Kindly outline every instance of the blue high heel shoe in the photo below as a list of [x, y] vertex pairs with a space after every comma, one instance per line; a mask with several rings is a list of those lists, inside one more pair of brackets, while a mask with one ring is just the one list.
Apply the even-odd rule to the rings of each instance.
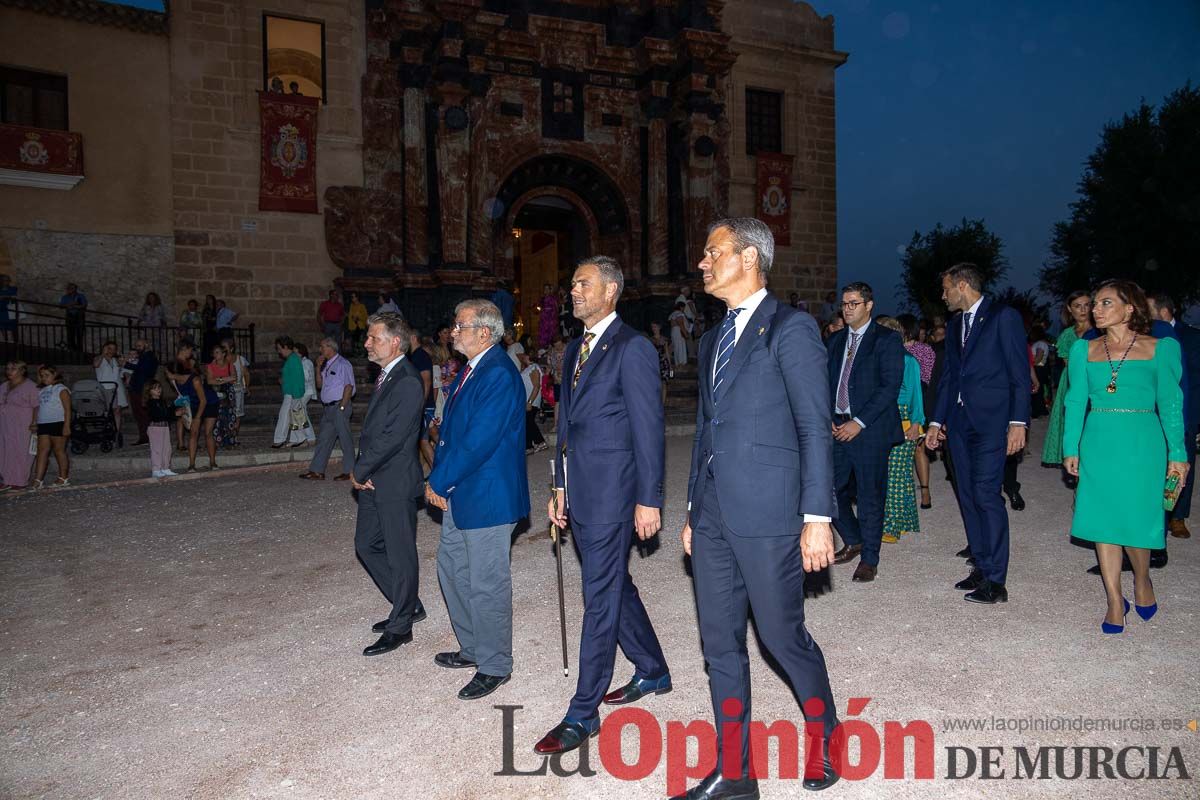
[[[1101, 630], [1105, 634], [1119, 634], [1123, 632], [1125, 626], [1123, 623], [1119, 625], [1110, 623], [1106, 620], [1102, 622]], [[1123, 598], [1124, 607], [1123, 620], [1130, 609], [1130, 605], [1127, 599]]]
[[1158, 612], [1158, 604], [1156, 602], [1148, 606], [1135, 605], [1134, 607], [1139, 617], [1144, 621], [1148, 621]]

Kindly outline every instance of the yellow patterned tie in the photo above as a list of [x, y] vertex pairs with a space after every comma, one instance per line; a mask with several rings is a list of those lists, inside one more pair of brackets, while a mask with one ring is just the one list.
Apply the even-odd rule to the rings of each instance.
[[574, 373], [572, 385], [573, 390], [577, 386], [583, 367], [590, 355], [590, 342], [596, 335], [591, 332], [586, 332], [583, 337], [583, 342], [580, 350], [576, 367]]

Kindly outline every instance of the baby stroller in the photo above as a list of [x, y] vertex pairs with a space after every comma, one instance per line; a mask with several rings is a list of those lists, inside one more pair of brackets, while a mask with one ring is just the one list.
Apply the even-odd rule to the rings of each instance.
[[113, 414], [113, 406], [118, 386], [112, 382], [102, 382], [89, 379], [76, 382], [71, 389], [71, 403], [72, 413], [70, 446], [72, 453], [79, 455], [85, 453], [91, 444], [98, 444], [102, 452], [111, 452], [118, 436]]

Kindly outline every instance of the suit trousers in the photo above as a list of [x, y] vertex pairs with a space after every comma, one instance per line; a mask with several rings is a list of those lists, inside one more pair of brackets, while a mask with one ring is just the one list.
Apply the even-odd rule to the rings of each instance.
[[999, 434], [976, 431], [964, 413], [948, 427], [947, 441], [955, 474], [958, 500], [971, 553], [986, 579], [999, 584], [1006, 583], [1009, 555], [1009, 520], [1001, 490], [1006, 466], [1007, 434], [1003, 431]]
[[350, 428], [351, 417], [353, 409], [351, 405], [347, 405], [345, 410], [341, 411], [336, 403], [325, 406], [314, 452], [309, 469], [313, 472], [324, 474], [335, 442], [340, 444], [342, 451], [342, 474], [353, 473], [355, 458], [354, 444]]
[[877, 567], [881, 548], [887, 485], [887, 460], [892, 446], [863, 441], [861, 432], [853, 441], [843, 443], [835, 440], [833, 446], [834, 478], [838, 507], [838, 518], [834, 524], [845, 545], [862, 545], [861, 561], [869, 565]]
[[[716, 479], [710, 474], [697, 512], [693, 510], [692, 566], [702, 647], [709, 675], [711, 697], [718, 734], [718, 758], [723, 752], [722, 737], [727, 723], [740, 723], [742, 765], [749, 764], [749, 725], [751, 718], [751, 684], [747, 643], [748, 612], [752, 610], [761, 642], [780, 665], [801, 704], [817, 698], [824, 707], [809, 720], [822, 722], [826, 743], [838, 723], [823, 653], [807, 631], [804, 619], [804, 574], [797, 536], [739, 537], [725, 525], [716, 490]], [[729, 698], [740, 702], [741, 714], [726, 714], [723, 705]], [[780, 718], [791, 719], [793, 714], [783, 713]]]
[[358, 557], [375, 583], [392, 606], [386, 629], [387, 633], [406, 634], [412, 630], [412, 616], [418, 606], [418, 559], [415, 541], [416, 521], [416, 498], [381, 496], [377, 490], [357, 490], [358, 509], [355, 536], [355, 549]]
[[615, 652], [618, 645], [634, 666], [636, 677], [658, 679], [669, 672], [658, 638], [627, 567], [634, 534], [633, 521], [585, 525], [571, 517], [571, 529], [581, 559], [584, 602], [577, 687], [566, 716], [581, 720], [595, 717], [604, 695], [608, 690], [613, 677]]
[[516, 523], [508, 523], [486, 528], [460, 529], [454, 524], [452, 498], [448, 510], [444, 513], [437, 557], [438, 577], [453, 629], [458, 641], [462, 657], [476, 663], [479, 672], [496, 677], [508, 676], [512, 671], [512, 587], [510, 561], [511, 537]]
[[1185, 520], [1190, 516], [1193, 488], [1195, 477], [1196, 447], [1196, 437], [1200, 427], [1194, 426], [1185, 426], [1185, 447], [1188, 462], [1191, 466], [1183, 489], [1175, 507], [1170, 516], [1170, 519]]

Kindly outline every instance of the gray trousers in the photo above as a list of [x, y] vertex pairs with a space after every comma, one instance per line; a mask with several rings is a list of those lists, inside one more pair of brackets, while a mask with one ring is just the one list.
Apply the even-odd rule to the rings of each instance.
[[341, 446], [343, 457], [341, 473], [345, 474], [353, 472], [355, 460], [354, 444], [350, 428], [350, 422], [353, 409], [352, 404], [347, 405], [345, 411], [340, 411], [337, 404], [324, 406], [324, 410], [314, 452], [309, 469], [313, 472], [324, 474], [336, 440]]
[[439, 582], [462, 657], [475, 662], [480, 673], [500, 677], [512, 673], [512, 589], [510, 563], [511, 536], [516, 523], [463, 531], [454, 525], [452, 499], [449, 509], [444, 513], [437, 560]]

